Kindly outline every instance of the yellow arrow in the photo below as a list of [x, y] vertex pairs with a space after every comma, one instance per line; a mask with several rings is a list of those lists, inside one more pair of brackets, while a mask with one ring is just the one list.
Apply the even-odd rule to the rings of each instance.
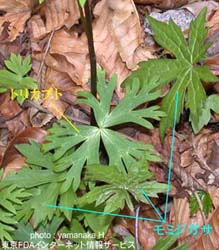
[[72, 123], [64, 114], [64, 113], [59, 110], [54, 103], [51, 102], [52, 107], [66, 120], [66, 123], [67, 121], [69, 125], [78, 133], [80, 133], [80, 130], [73, 124]]

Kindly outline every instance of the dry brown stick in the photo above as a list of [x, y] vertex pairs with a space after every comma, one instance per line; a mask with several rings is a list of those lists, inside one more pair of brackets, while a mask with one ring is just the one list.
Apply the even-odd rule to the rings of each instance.
[[[94, 45], [93, 31], [92, 24], [92, 9], [91, 11], [89, 0], [85, 1], [84, 7], [82, 8], [78, 0], [78, 4], [81, 18], [82, 24], [84, 28], [86, 34], [88, 45], [89, 54], [90, 66], [90, 73], [91, 91], [92, 95], [96, 97], [97, 93], [97, 74], [96, 55]], [[90, 114], [90, 125], [95, 126], [97, 125], [93, 109], [91, 107]]]
[[41, 74], [43, 67], [44, 66], [46, 57], [49, 51], [50, 46], [51, 42], [52, 39], [55, 31], [53, 30], [50, 35], [48, 42], [46, 46], [46, 49], [44, 53], [43, 58], [40, 65], [39, 71], [37, 75], [37, 80], [39, 83], [39, 88], [41, 89], [45, 86], [42, 86], [41, 79]]
[[139, 236], [139, 218], [138, 220], [140, 210], [140, 206], [139, 205], [136, 209], [136, 213], [135, 217], [136, 215], [135, 224], [135, 248], [136, 250], [140, 250], [139, 245], [138, 234]]

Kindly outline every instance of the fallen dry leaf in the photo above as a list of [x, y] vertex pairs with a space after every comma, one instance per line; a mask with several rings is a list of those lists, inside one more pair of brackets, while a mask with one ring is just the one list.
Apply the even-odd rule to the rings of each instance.
[[163, 1], [161, 0], [134, 0], [135, 3], [142, 4], [159, 4]]
[[70, 78], [67, 73], [63, 72], [59, 72], [54, 70], [50, 68], [48, 68], [45, 78], [45, 89], [50, 89], [51, 87], [54, 91], [55, 87], [61, 94], [58, 99], [53, 95], [48, 98], [43, 100], [43, 106], [48, 109], [51, 113], [59, 119], [62, 117], [58, 111], [53, 107], [55, 106], [62, 113], [64, 113], [67, 107], [67, 105], [63, 100], [67, 99], [71, 100], [72, 104], [75, 100], [76, 96], [76, 91], [81, 90], [81, 87], [74, 86], [71, 79]]
[[189, 2], [194, 2], [194, 0], [163, 0], [165, 1], [161, 1], [161, 3], [154, 5], [158, 8], [163, 9], [167, 9], [178, 8], [188, 3]]
[[43, 105], [46, 108], [56, 117], [59, 119], [60, 119], [64, 116], [62, 116], [65, 111], [67, 107], [67, 104], [61, 101], [62, 100], [57, 100], [55, 97], [54, 93], [52, 93], [48, 99], [44, 100]]
[[[134, 4], [132, 0], [121, 1], [115, 1], [103, 0], [96, 5], [94, 11], [95, 18], [93, 24], [94, 42], [97, 60], [99, 65], [106, 70], [108, 77], [115, 73], [118, 75], [118, 79], [117, 94], [121, 97], [123, 94], [120, 88], [120, 83], [126, 78], [130, 71], [137, 67], [138, 62], [152, 58], [152, 52], [142, 46], [143, 42], [142, 35], [142, 29], [140, 25], [139, 18]], [[75, 91], [77, 85], [86, 88], [85, 84], [87, 84], [90, 76], [90, 67], [87, 40], [85, 33], [80, 36], [75, 32], [62, 28], [54, 33], [51, 41], [49, 53], [46, 55], [45, 62], [47, 69], [46, 75], [44, 80], [46, 88], [58, 86], [61, 91], [65, 91], [63, 85], [58, 83], [56, 78], [61, 73], [61, 80], [68, 78], [68, 90]], [[38, 61], [42, 60], [44, 54], [43, 49], [33, 39], [32, 45], [34, 61]], [[54, 98], [44, 101], [43, 105], [51, 111], [56, 117], [60, 118], [60, 115], [51, 108], [50, 101], [55, 102]], [[60, 101], [56, 101], [57, 106], [63, 113], [67, 105]], [[33, 62], [35, 72], [37, 72], [40, 66], [39, 63]], [[54, 8], [50, 8], [51, 16], [57, 14]], [[32, 35], [37, 39], [42, 35]], [[50, 75], [55, 73], [56, 77]], [[46, 33], [42, 31], [40, 34]], [[61, 24], [60, 21], [59, 29]]]
[[10, 93], [5, 93], [0, 96], [0, 126], [6, 128], [10, 131], [10, 137], [13, 136], [22, 131], [28, 127], [30, 127], [29, 119], [28, 110], [22, 110], [16, 101], [12, 101], [10, 98]]
[[210, 34], [215, 32], [215, 31], [219, 30], [219, 2], [217, 8], [218, 8], [210, 17], [208, 21], [208, 26], [210, 30], [209, 34], [210, 32]]
[[218, 3], [215, 1], [204, 1], [200, 2], [192, 1], [196, 3], [191, 3], [182, 7], [183, 8], [185, 8], [191, 12], [194, 16], [198, 16], [198, 15], [202, 9], [206, 7], [207, 9], [207, 20], [213, 12], [219, 7], [219, 3]]
[[[183, 5], [189, 2], [189, 0], [133, 0], [136, 2], [134, 3], [143, 4], [152, 4], [159, 8], [164, 9], [168, 9], [181, 7]], [[191, 3], [191, 0], [190, 1]]]
[[[209, 62], [208, 60], [210, 60], [210, 62], [211, 62], [214, 60], [217, 62], [219, 61], [217, 61], [216, 60], [218, 59], [219, 51], [219, 26], [218, 29], [213, 32], [209, 31], [209, 35], [207, 40], [205, 41], [208, 42], [209, 42], [213, 45], [208, 49], [207, 54], [209, 58], [206, 60], [205, 64], [209, 64], [210, 66], [214, 65], [214, 64], [215, 63], [210, 63]], [[212, 70], [215, 68], [211, 68]], [[217, 64], [216, 62], [215, 65], [216, 63]]]
[[16, 101], [12, 101], [10, 97], [10, 93], [5, 93], [0, 95], [0, 114], [1, 118], [5, 119], [12, 118], [18, 114], [22, 110]]
[[18, 171], [19, 170], [25, 165], [25, 158], [19, 154], [17, 154], [15, 158], [11, 159], [11, 160], [7, 165], [4, 171], [4, 177], [9, 173]]
[[32, 127], [42, 127], [46, 125], [53, 119], [54, 115], [50, 114], [49, 113], [40, 111], [38, 108], [31, 107], [29, 110], [30, 124], [31, 122]]
[[6, 128], [0, 128], [0, 163], [2, 162], [4, 153], [6, 149], [7, 145], [9, 141], [9, 136], [8, 129]]
[[[96, 18], [93, 25], [94, 31], [94, 40], [98, 63], [104, 68], [105, 68], [109, 76], [116, 72], [119, 78], [119, 82], [122, 82], [127, 76], [130, 70], [136, 69], [137, 65], [140, 61], [146, 60], [153, 57], [151, 52], [140, 46], [143, 44], [142, 33], [142, 28], [140, 25], [139, 18], [136, 9], [132, 0], [120, 1], [103, 0], [97, 4], [94, 10], [94, 14]], [[145, 52], [140, 53], [141, 50]]]
[[[218, 250], [219, 244], [219, 212], [218, 208], [219, 202], [219, 197], [218, 195], [219, 191], [218, 187], [217, 189], [210, 187], [209, 186], [208, 191], [210, 194], [213, 201], [214, 207], [216, 207], [217, 208], [213, 211], [212, 211], [208, 218], [207, 223], [211, 225], [212, 229], [209, 235], [208, 236], [204, 235], [203, 231], [199, 230], [199, 232], [197, 236], [188, 235], [188, 230], [182, 235], [180, 235], [180, 242], [185, 242], [189, 243], [190, 247], [189, 249], [192, 250], [205, 250], [207, 249]], [[189, 205], [188, 201], [186, 199], [182, 200], [175, 200], [175, 205], [174, 207], [171, 211], [171, 217], [172, 215], [173, 210], [174, 208], [175, 209], [177, 216], [178, 220], [175, 224], [182, 224], [184, 223], [188, 225], [195, 224], [199, 224], [199, 228], [200, 228], [204, 225], [200, 212], [196, 213], [198, 214], [192, 218], [189, 218]]]
[[219, 206], [214, 212], [208, 221], [212, 228], [212, 231], [211, 231], [209, 236], [205, 236], [203, 233], [201, 237], [200, 237], [196, 243], [196, 245], [195, 250], [207, 250], [205, 249], [218, 250], [219, 248]]
[[24, 32], [19, 35], [14, 41], [9, 43], [9, 42], [1, 40], [0, 45], [0, 68], [2, 68], [6, 65], [4, 65], [4, 60], [8, 59], [10, 57], [11, 53], [25, 55], [29, 55], [30, 53], [30, 40], [28, 37], [28, 33], [26, 29], [24, 29]]
[[[210, 130], [204, 129], [196, 136], [193, 136], [190, 140], [191, 143], [189, 148], [187, 148], [181, 156], [181, 164], [183, 164], [186, 171], [192, 178], [202, 184], [209, 193], [213, 201], [214, 206], [216, 209], [219, 205], [219, 200], [218, 198], [219, 190], [217, 182], [216, 174], [219, 169], [218, 162], [218, 151], [219, 133], [212, 133]], [[185, 242], [189, 242], [191, 250], [208, 249], [214, 249], [216, 250], [219, 246], [217, 240], [215, 240], [218, 235], [218, 223], [212, 222], [212, 216], [217, 218], [218, 211], [212, 211], [211, 212], [208, 218], [208, 223], [210, 223], [213, 228], [212, 232], [208, 238], [204, 236], [200, 230], [199, 234], [195, 237], [189, 234], [188, 230], [180, 236], [180, 241]], [[199, 224], [200, 228], [204, 223], [200, 211], [194, 216], [190, 218], [189, 202], [187, 198], [181, 199], [174, 199], [174, 203], [171, 209], [169, 223], [178, 224], [185, 224], [189, 225], [194, 224]], [[202, 237], [197, 242], [197, 237]], [[209, 186], [213, 184], [215, 186]]]
[[40, 10], [38, 14], [33, 16], [30, 21], [30, 25], [32, 29], [33, 39], [35, 40], [39, 40], [46, 35], [51, 32], [51, 31], [60, 29], [63, 25], [69, 29], [76, 23], [77, 23], [80, 16], [78, 8], [77, 1], [75, 0], [47, 0], [44, 5]]
[[31, 127], [31, 125], [29, 119], [29, 115], [28, 110], [23, 110], [23, 112], [14, 118], [15, 119], [10, 120], [5, 123], [7, 127], [11, 133], [12, 136], [14, 136], [18, 133], [19, 133], [29, 127]]
[[[98, 64], [106, 70], [108, 76], [110, 76], [114, 73], [118, 74], [119, 82], [120, 83], [126, 78], [130, 71], [130, 69], [135, 69], [139, 61], [146, 60], [153, 57], [151, 52], [141, 46], [143, 42], [142, 35], [142, 31], [136, 9], [132, 0], [120, 1], [113, 1], [103, 0], [96, 5], [94, 11], [95, 20], [93, 24], [94, 42], [97, 59]], [[51, 42], [50, 51], [46, 58], [46, 65], [59, 72], [67, 73], [72, 80], [73, 84], [80, 85], [87, 83], [90, 76], [87, 42], [85, 34], [82, 34], [80, 37], [75, 33], [62, 29], [55, 32]], [[119, 93], [119, 85], [117, 90]]]
[[57, 71], [67, 73], [74, 83], [78, 85], [82, 85], [87, 82], [90, 75], [89, 68], [88, 51], [87, 42], [85, 38], [86, 37], [78, 38], [76, 34], [67, 32], [63, 29], [55, 33], [51, 42], [50, 54], [46, 57], [46, 62], [48, 66]]
[[[138, 47], [142, 44], [143, 40], [141, 36], [142, 34], [142, 28], [141, 28], [138, 14], [134, 4], [132, 0], [120, 1], [116, 0], [107, 0], [106, 2], [107, 6], [106, 7], [110, 14], [110, 18], [108, 18], [112, 21], [108, 23], [108, 32], [109, 28], [116, 44], [117, 48], [123, 62], [125, 62], [128, 69], [134, 69], [139, 61], [136, 60], [135, 53], [137, 49], [141, 51], [141, 47]], [[144, 50], [145, 55], [139, 56], [141, 61], [143, 57], [147, 59], [152, 57], [150, 51]]]
[[[190, 225], [193, 224], [197, 224], [200, 226], [199, 227], [203, 225], [203, 222], [202, 217], [200, 211], [197, 214], [197, 215], [190, 218], [190, 213], [189, 202], [187, 198], [183, 198], [177, 199], [174, 198], [174, 201], [172, 206], [171, 206], [169, 219], [169, 223], [175, 226], [178, 224], [182, 225], [183, 224], [184, 224], [188, 225], [186, 228], [185, 232], [180, 235], [179, 236], [179, 240], [182, 241], [188, 242], [191, 244], [198, 239], [195, 238], [197, 237], [189, 237], [189, 232], [188, 226]], [[200, 231], [199, 234], [200, 236]]]
[[[217, 57], [212, 57], [214, 58], [210, 58], [206, 61], [206, 65], [208, 65], [211, 69], [211, 70], [215, 75], [219, 75], [219, 58]], [[215, 86], [214, 86], [218, 93], [218, 90], [218, 84], [214, 84], [217, 85], [217, 87]], [[218, 56], [219, 54], [219, 45], [218, 47]]]
[[18, 36], [24, 31], [24, 27], [31, 14], [31, 9], [34, 5], [35, 1], [27, 0], [10, 0], [6, 1], [4, 0], [0, 0], [0, 11], [2, 11], [6, 13], [0, 16], [0, 33], [1, 41], [7, 42], [11, 42], [15, 40], [17, 36]]

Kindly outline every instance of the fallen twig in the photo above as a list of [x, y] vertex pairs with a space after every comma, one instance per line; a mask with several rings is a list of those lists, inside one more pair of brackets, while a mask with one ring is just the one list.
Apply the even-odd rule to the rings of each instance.
[[41, 74], [43, 67], [45, 63], [45, 60], [49, 50], [51, 42], [52, 39], [55, 31], [53, 30], [51, 33], [47, 44], [46, 47], [45, 54], [44, 52], [43, 58], [40, 65], [39, 71], [37, 75], [37, 81], [39, 84], [39, 89], [40, 89], [44, 88], [43, 84], [41, 82]]
[[139, 223], [139, 218], [138, 220], [139, 215], [140, 207], [139, 205], [136, 209], [136, 213], [135, 226], [135, 248], [136, 250], [140, 250], [139, 242], [138, 237]]

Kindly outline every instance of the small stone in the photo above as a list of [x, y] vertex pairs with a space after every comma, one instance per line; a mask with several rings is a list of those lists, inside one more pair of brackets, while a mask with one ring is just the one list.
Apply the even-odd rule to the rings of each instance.
[[[181, 27], [182, 31], [188, 30], [191, 22], [191, 21], [195, 19], [195, 16], [189, 11], [185, 9], [177, 9], [175, 10], [169, 10], [165, 12], [161, 13], [152, 12], [149, 16], [150, 16], [160, 21], [167, 23], [169, 22], [170, 18], [179, 26]], [[145, 19], [144, 28], [145, 26], [145, 32], [150, 34], [151, 36], [153, 33], [150, 27], [149, 23], [147, 19]]]

